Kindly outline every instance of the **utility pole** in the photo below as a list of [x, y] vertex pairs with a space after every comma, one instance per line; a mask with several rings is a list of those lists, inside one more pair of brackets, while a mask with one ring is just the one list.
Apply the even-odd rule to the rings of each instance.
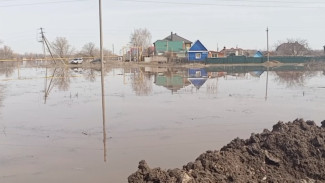
[[45, 45], [44, 34], [42, 26], [40, 29], [41, 31], [40, 35], [41, 33], [42, 40], [39, 42], [42, 42], [43, 50], [43, 57], [45, 61], [46, 59]]
[[[265, 102], [267, 100], [268, 92], [268, 77], [269, 71], [269, 67], [267, 64], [267, 69], [266, 84], [266, 89], [265, 98]], [[269, 64], [269, 38], [268, 33], [269, 31], [268, 26], [266, 30], [267, 34], [267, 60]]]
[[103, 43], [102, 26], [102, 5], [101, 0], [99, 0], [99, 17], [100, 35], [100, 51], [101, 69], [101, 81], [102, 99], [102, 108], [103, 126], [103, 136], [104, 154], [104, 162], [106, 162], [107, 153], [106, 150], [106, 123], [105, 106], [105, 95], [104, 78], [104, 68], [103, 51]]
[[[52, 53], [48, 42], [45, 36], [44, 35], [43, 28], [39, 28], [41, 29], [42, 40], [43, 44], [44, 42], [50, 54], [52, 59], [53, 59], [53, 60], [56, 65], [56, 62]], [[61, 60], [63, 63], [63, 64], [65, 63]]]
[[269, 63], [269, 33], [268, 35], [269, 31], [268, 26], [266, 30], [267, 34], [267, 60]]

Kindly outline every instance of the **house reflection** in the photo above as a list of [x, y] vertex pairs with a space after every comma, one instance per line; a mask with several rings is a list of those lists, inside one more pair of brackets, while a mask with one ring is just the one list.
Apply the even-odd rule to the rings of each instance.
[[206, 82], [208, 78], [208, 74], [206, 70], [202, 68], [197, 68], [195, 69], [188, 69], [188, 80], [197, 90], [200, 89], [201, 86]]
[[[189, 92], [206, 90], [207, 93], [217, 93], [219, 78], [223, 80], [243, 80], [258, 79], [265, 76], [267, 68], [263, 66], [213, 66], [202, 68], [169, 67], [151, 67], [148, 66], [144, 67], [109, 68], [105, 68], [104, 75], [110, 72], [115, 76], [114, 72], [122, 72], [123, 78], [123, 84], [130, 84], [136, 95], [141, 96], [146, 96], [152, 94], [154, 90], [153, 85], [161, 86], [167, 89], [172, 93], [179, 92]], [[55, 85], [59, 90], [68, 91], [71, 82], [70, 77], [82, 77], [91, 82], [95, 81], [99, 74], [99, 70], [94, 69], [76, 68], [49, 68], [47, 77], [48, 81], [47, 84], [52, 86], [47, 86], [46, 93], [46, 97], [48, 96], [51, 89]], [[269, 71], [275, 74], [277, 81], [286, 83], [290, 86], [298, 85], [304, 82], [304, 78], [310, 76], [304, 67], [292, 66], [282, 66], [280, 67], [270, 67]]]
[[[147, 71], [154, 75], [154, 83], [158, 86], [162, 86], [166, 88], [172, 92], [172, 93], [177, 92], [183, 88], [186, 88], [187, 86], [191, 86], [197, 90], [197, 91], [205, 85], [207, 89], [207, 92], [212, 93], [217, 93], [218, 78], [224, 78], [225, 80], [232, 79], [249, 79], [248, 74], [249, 72], [251, 76], [259, 78], [264, 72], [265, 69], [261, 69], [264, 67], [244, 68], [246, 67], [237, 68], [239, 67], [208, 67], [206, 68], [188, 68], [190, 69], [182, 68], [170, 68], [150, 69], [152, 70], [147, 69]], [[187, 91], [192, 92], [191, 88], [190, 90], [184, 90]]]
[[265, 71], [253, 71], [248, 73], [250, 74], [250, 75], [257, 78], [260, 78], [261, 76], [264, 72]]
[[155, 75], [154, 82], [156, 85], [165, 87], [173, 93], [178, 91], [183, 88], [191, 84], [187, 79], [186, 74], [187, 73], [185, 69], [175, 69], [169, 68], [164, 72], [160, 72], [156, 74]]

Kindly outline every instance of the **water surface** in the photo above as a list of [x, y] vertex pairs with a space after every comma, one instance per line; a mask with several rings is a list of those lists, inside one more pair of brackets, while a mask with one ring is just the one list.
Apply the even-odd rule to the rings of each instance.
[[96, 70], [77, 68], [49, 68], [15, 64], [11, 66], [2, 65], [0, 76], [0, 183], [43, 183], [72, 182], [87, 183], [127, 182], [127, 177], [137, 170], [138, 161], [145, 159], [151, 167], [180, 168], [206, 150], [219, 149], [235, 137], [248, 138], [252, 132], [258, 133], [266, 128], [270, 129], [278, 121], [291, 121], [297, 118], [315, 121], [318, 125], [324, 119], [325, 95], [325, 76], [322, 70], [309, 70], [302, 66], [291, 66], [271, 68], [242, 66], [237, 67], [179, 68], [155, 67], [118, 68], [107, 68], [105, 74], [106, 131], [107, 135], [103, 140], [100, 72]]

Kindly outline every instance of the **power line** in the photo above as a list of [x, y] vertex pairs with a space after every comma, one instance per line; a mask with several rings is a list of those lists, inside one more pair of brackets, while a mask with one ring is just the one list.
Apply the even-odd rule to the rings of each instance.
[[[286, 3], [303, 4], [313, 4], [317, 3], [324, 4], [325, 2], [323, 1], [294, 1], [278, 0], [215, 0], [215, 2], [219, 2], [220, 1], [225, 2], [229, 2], [233, 1], [234, 2], [249, 2], [266, 3]], [[30, 1], [28, 0], [0, 0], [0, 2], [4, 2], [9, 1], [11, 2], [16, 1]]]
[[[217, 2], [228, 2], [249, 3], [260, 3], [255, 5], [251, 4], [229, 4], [207, 3], [202, 3], [180, 2], [163, 1], [145, 0], [115, 0], [122, 2], [122, 1], [126, 2], [147, 3], [160, 4], [181, 5], [185, 5], [206, 6], [210, 6], [231, 7], [247, 7], [268, 8], [297, 8], [301, 9], [312, 8], [325, 8], [325, 7], [313, 6], [294, 6], [288, 5], [291, 4], [299, 4], [303, 5], [308, 4], [316, 5], [316, 4], [320, 5], [325, 5], [325, 2], [318, 2], [314, 1], [310, 2], [289, 1], [271, 0], [266, 1], [252, 0], [220, 0]], [[18, 4], [4, 5], [0, 5], [0, 9], [2, 7], [9, 7], [30, 6], [39, 5], [50, 4], [69, 3], [74, 2], [89, 1], [87, 0], [66, 0], [64, 1], [60, 1], [40, 2], [30, 3]], [[21, 0], [0, 0], [0, 2], [6, 2], [19, 1]], [[265, 4], [269, 4], [272, 3], [283, 4], [281, 5], [267, 5]]]
[[[280, 5], [261, 5], [255, 4], [257, 5], [249, 4], [229, 4], [209, 3], [201, 3], [181, 2], [162, 1], [146, 0], [119, 0], [120, 2], [124, 1], [125, 2], [131, 2], [144, 3], [159, 4], [178, 5], [184, 5], [203, 6], [211, 6], [230, 7], [247, 7], [266, 8], [297, 8], [301, 9], [314, 8], [325, 8], [325, 7], [319, 6], [300, 6]], [[248, 2], [271, 3], [283, 3], [283, 1], [267, 1], [247, 0], [241, 0], [243, 1], [237, 0], [230, 0], [222, 2]], [[310, 2], [307, 4], [314, 4], [312, 5], [321, 4], [325, 4], [324, 2]], [[287, 3], [293, 3], [298, 4], [299, 2], [298, 2], [296, 3], [292, 1], [288, 1]], [[306, 2], [300, 2], [301, 3], [308, 3]]]
[[262, 3], [274, 3], [291, 4], [325, 4], [325, 2], [313, 1], [290, 1], [270, 0], [265, 1], [255, 0], [219, 0], [217, 1], [228, 2], [245, 2]]
[[28, 3], [22, 4], [18, 4], [4, 5], [0, 5], [0, 9], [2, 7], [12, 7], [27, 6], [39, 5], [48, 4], [53, 4], [68, 3], [74, 2], [89, 1], [87, 0], [66, 0], [64, 1], [58, 1], [42, 2]]

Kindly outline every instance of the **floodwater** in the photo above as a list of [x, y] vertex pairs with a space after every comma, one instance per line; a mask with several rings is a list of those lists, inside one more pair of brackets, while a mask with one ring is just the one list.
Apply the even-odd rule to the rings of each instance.
[[[144, 158], [150, 167], [179, 168], [191, 161], [207, 150], [219, 149], [235, 137], [248, 138], [252, 132], [259, 133], [265, 128], [270, 129], [278, 121], [291, 121], [297, 118], [314, 121], [319, 125], [324, 118], [325, 96], [325, 77], [323, 69], [310, 70], [302, 66], [289, 66], [268, 68], [257, 66], [190, 68], [143, 67], [127, 68], [108, 68], [105, 72], [105, 101], [106, 129], [103, 129], [100, 72], [96, 70], [77, 68], [49, 68], [20, 64], [7, 66], [3, 64], [0, 69], [0, 183], [44, 183], [70, 182], [87, 183], [91, 182], [102, 183], [111, 183], [127, 182], [127, 177], [137, 170], [138, 162]], [[106, 131], [106, 139], [102, 137]]]

